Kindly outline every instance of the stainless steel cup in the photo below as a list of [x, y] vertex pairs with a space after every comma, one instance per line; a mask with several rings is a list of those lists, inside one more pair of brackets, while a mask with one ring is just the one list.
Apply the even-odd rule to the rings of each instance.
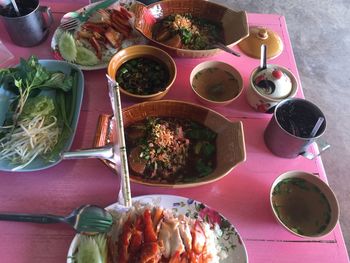
[[[319, 149], [319, 153], [316, 155], [308, 151], [308, 146], [316, 140], [320, 141], [320, 137], [324, 134], [326, 127], [326, 120], [324, 115], [320, 109], [315, 105], [307, 100], [296, 98], [292, 98], [281, 101], [276, 107], [273, 115], [264, 133], [265, 144], [275, 155], [286, 158], [295, 158], [300, 155], [302, 155], [309, 159], [313, 159], [323, 151], [329, 148], [329, 145], [321, 141], [323, 146]], [[320, 117], [324, 118], [324, 120], [320, 127], [314, 136], [310, 135], [317, 122]]]
[[[10, 37], [15, 44], [26, 47], [33, 46], [37, 45], [44, 41], [47, 36], [49, 32], [49, 29], [53, 22], [53, 17], [51, 11], [49, 7], [39, 5], [39, 0], [21, 0], [23, 1], [16, 0], [21, 16], [16, 16], [9, 10], [10, 6], [1, 9], [0, 16]], [[44, 13], [48, 14], [46, 19]]]

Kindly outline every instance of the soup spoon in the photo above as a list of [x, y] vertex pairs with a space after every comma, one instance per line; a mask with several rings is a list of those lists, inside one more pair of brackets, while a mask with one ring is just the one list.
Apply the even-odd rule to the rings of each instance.
[[70, 225], [78, 232], [100, 233], [104, 233], [109, 231], [112, 225], [113, 221], [111, 214], [103, 208], [93, 205], [84, 205], [74, 210], [67, 216], [62, 216], [46, 214], [22, 214], [4, 213], [0, 214], [0, 220], [6, 221], [27, 222], [38, 223], [42, 224], [61, 223], [66, 223]]
[[221, 49], [222, 50], [226, 52], [236, 56], [239, 57], [240, 57], [240, 53], [239, 53], [235, 51], [234, 51], [222, 43], [220, 42], [215, 42], [212, 46], [212, 47]]

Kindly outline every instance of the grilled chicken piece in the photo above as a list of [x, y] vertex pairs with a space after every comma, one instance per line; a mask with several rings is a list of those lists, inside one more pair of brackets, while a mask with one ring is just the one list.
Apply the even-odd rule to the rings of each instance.
[[169, 258], [178, 253], [181, 255], [185, 250], [185, 248], [180, 235], [179, 227], [179, 223], [177, 219], [165, 219], [162, 223], [161, 228], [159, 234], [159, 240], [163, 245], [162, 249], [163, 249], [162, 253], [164, 257]]
[[123, 39], [123, 35], [115, 30], [111, 27], [109, 27], [105, 33], [104, 34], [104, 35], [108, 41], [114, 48], [118, 49], [121, 45], [121, 43]]
[[191, 231], [189, 226], [186, 222], [182, 221], [179, 226], [180, 235], [185, 246], [187, 252], [192, 250], [192, 238]]

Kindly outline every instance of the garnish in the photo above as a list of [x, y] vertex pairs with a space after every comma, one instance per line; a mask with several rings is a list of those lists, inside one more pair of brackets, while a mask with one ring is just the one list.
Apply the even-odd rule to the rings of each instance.
[[66, 32], [63, 32], [58, 41], [58, 47], [62, 57], [67, 61], [69, 62], [73, 62], [76, 60], [77, 56], [77, 49], [74, 37], [70, 33]]

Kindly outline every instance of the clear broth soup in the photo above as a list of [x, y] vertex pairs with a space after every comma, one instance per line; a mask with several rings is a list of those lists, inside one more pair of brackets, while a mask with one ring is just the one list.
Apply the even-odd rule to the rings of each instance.
[[212, 68], [204, 69], [200, 71], [195, 75], [193, 80], [192, 85], [195, 91], [203, 97], [209, 100], [220, 102], [226, 101], [231, 99], [235, 97], [239, 94], [239, 85], [237, 79], [230, 73], [224, 70], [219, 68], [214, 67]]
[[316, 236], [324, 231], [330, 222], [331, 216], [331, 209], [328, 201], [325, 196], [320, 190], [320, 189], [311, 183], [301, 178], [288, 178], [290, 179], [285, 179], [276, 185], [273, 191], [272, 196], [273, 207], [279, 218], [289, 229], [298, 234], [308, 236]]

